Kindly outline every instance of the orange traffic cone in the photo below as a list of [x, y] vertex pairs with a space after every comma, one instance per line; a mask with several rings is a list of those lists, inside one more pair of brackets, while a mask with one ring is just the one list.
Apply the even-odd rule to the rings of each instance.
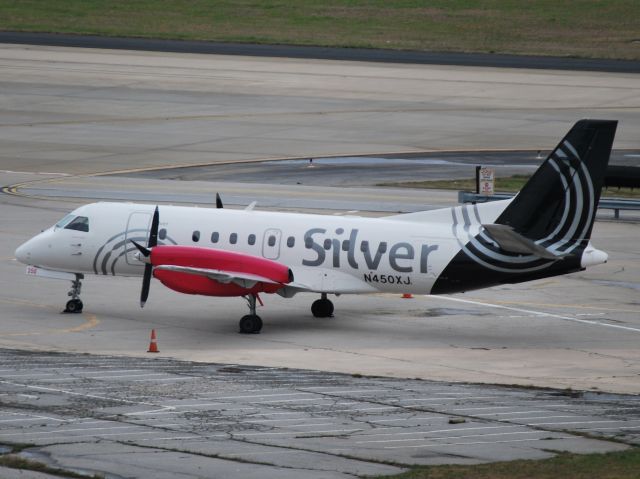
[[148, 352], [153, 353], [159, 353], [157, 342], [155, 329], [152, 329], [151, 334], [150, 343], [149, 347]]
[[403, 299], [409, 299], [413, 298], [412, 294], [408, 293], [404, 293], [402, 296]]

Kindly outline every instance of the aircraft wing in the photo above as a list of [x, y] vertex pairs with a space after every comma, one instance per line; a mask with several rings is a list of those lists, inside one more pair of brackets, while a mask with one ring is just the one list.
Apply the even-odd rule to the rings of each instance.
[[228, 271], [216, 269], [171, 265], [157, 265], [155, 270], [160, 270], [184, 273], [189, 274], [206, 277], [223, 284], [233, 283], [248, 289], [252, 287], [259, 282], [271, 284], [280, 284], [264, 276], [249, 273]]

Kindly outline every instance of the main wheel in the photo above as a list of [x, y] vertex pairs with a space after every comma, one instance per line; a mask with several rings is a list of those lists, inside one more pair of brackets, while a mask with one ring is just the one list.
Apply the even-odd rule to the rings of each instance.
[[81, 300], [79, 299], [71, 299], [73, 300], [69, 300], [66, 304], [66, 307], [64, 312], [71, 313], [81, 313], [83, 309], [83, 304]]
[[313, 302], [311, 307], [311, 311], [314, 317], [328, 318], [333, 316], [334, 308], [333, 304], [330, 300], [326, 299], [320, 299]]
[[261, 331], [263, 323], [260, 317], [256, 315], [247, 315], [242, 317], [239, 324], [240, 333], [245, 334], [257, 334]]

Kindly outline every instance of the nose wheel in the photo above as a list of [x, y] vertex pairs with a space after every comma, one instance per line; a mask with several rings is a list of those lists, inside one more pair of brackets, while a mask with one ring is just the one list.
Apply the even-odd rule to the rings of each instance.
[[67, 313], [81, 313], [83, 309], [83, 303], [80, 298], [80, 296], [82, 285], [81, 281], [85, 276], [82, 274], [76, 274], [76, 279], [72, 281], [72, 287], [68, 294], [71, 298], [66, 304], [65, 310], [62, 312]]
[[313, 302], [311, 307], [311, 311], [314, 317], [321, 318], [328, 318], [333, 317], [334, 307], [333, 303], [328, 299], [326, 293], [322, 293], [320, 299]]
[[242, 317], [239, 323], [239, 332], [243, 334], [257, 334], [261, 331], [263, 324], [262, 320], [256, 313], [256, 305], [257, 295], [250, 295], [245, 297], [247, 301], [250, 310], [250, 314]]

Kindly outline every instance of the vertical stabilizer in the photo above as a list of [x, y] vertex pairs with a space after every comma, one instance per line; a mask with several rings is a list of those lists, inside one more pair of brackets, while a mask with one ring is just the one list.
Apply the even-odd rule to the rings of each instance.
[[[470, 290], [505, 283], [514, 283], [578, 271], [602, 258], [592, 252], [589, 242], [618, 121], [600, 120], [581, 120], [575, 124], [516, 196], [491, 225], [487, 225], [477, 234], [472, 234], [468, 224], [477, 206], [464, 206], [462, 214], [465, 228], [461, 228], [454, 213], [453, 232], [461, 250], [447, 266], [436, 281], [431, 292], [436, 294]], [[592, 259], [583, 258], [586, 249]]]
[[590, 237], [616, 129], [617, 122], [604, 120], [582, 120], [577, 123], [557, 146], [496, 221], [496, 223], [512, 226], [515, 231], [557, 254], [568, 253], [580, 245], [585, 246]]

